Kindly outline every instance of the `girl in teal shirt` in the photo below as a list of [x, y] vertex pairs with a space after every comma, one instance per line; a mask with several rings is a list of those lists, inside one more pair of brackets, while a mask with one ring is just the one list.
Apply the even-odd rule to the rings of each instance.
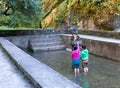
[[82, 66], [84, 70], [84, 72], [88, 72], [88, 65], [89, 53], [86, 47], [86, 45], [82, 45], [81, 47], [81, 51], [82, 50], [80, 54], [80, 58], [82, 63]]

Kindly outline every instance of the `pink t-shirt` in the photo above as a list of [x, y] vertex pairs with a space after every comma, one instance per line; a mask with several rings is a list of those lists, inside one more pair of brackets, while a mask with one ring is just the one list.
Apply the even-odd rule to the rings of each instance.
[[80, 59], [80, 48], [78, 43], [77, 46], [78, 47], [77, 50], [73, 50], [72, 53], [72, 60], [75, 60]]

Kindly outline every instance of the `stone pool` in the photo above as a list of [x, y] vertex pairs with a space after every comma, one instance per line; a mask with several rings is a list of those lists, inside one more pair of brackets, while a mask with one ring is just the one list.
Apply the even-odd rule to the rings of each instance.
[[36, 58], [42, 62], [46, 64], [55, 70], [63, 75], [77, 84], [78, 84], [84, 88], [120, 88], [120, 62], [118, 62], [110, 60], [100, 57], [92, 55], [90, 55], [89, 60], [90, 60], [89, 63], [89, 72], [88, 74], [84, 74], [82, 68], [80, 70], [80, 75], [79, 75], [76, 77], [74, 77], [73, 68], [72, 70], [71, 61], [71, 53], [67, 51], [63, 50], [58, 50], [60, 51], [55, 51], [39, 52], [31, 53], [32, 56]]

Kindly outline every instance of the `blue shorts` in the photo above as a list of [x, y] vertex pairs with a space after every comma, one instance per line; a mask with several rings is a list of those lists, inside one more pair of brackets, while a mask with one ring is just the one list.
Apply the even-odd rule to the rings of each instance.
[[80, 68], [80, 59], [76, 59], [78, 60], [72, 60], [73, 69], [74, 68]]

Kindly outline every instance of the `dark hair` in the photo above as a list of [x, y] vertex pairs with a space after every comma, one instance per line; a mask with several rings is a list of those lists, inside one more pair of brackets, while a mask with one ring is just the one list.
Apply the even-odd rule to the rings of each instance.
[[74, 45], [74, 50], [77, 50], [77, 45]]
[[82, 45], [82, 48], [85, 49], [86, 49], [86, 45]]
[[77, 36], [78, 32], [76, 28], [73, 28], [71, 32], [73, 33], [71, 34], [76, 34]]

